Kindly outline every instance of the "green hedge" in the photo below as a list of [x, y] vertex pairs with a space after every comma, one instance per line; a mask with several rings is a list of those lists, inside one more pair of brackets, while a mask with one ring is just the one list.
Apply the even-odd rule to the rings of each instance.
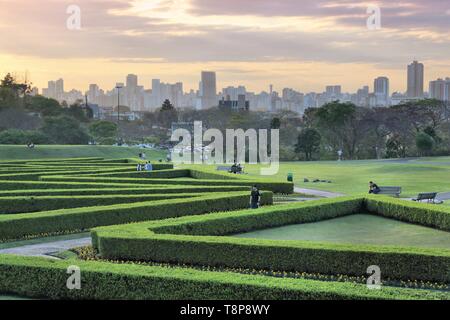
[[[218, 272], [200, 271], [191, 269], [154, 267], [134, 265], [126, 265], [101, 262], [73, 261], [57, 261], [39, 258], [16, 257], [5, 255], [0, 261], [0, 292], [4, 294], [13, 294], [35, 298], [109, 300], [208, 300], [212, 299], [231, 300], [314, 300], [405, 299], [449, 299], [449, 294], [422, 290], [386, 287], [381, 290], [369, 290], [365, 285], [340, 282], [327, 282], [299, 279], [279, 279], [279, 278]], [[68, 277], [67, 268], [74, 264], [79, 267], [81, 272], [81, 290], [68, 290], [66, 286]]]
[[361, 198], [343, 198], [335, 200], [329, 200], [264, 208], [253, 211], [240, 211], [223, 214], [216, 214], [200, 217], [193, 217], [169, 221], [141, 223], [127, 226], [118, 226], [94, 229], [92, 233], [94, 246], [104, 258], [113, 259], [148, 261], [241, 268], [332, 274], [344, 274], [354, 276], [364, 276], [369, 265], [379, 265], [384, 277], [401, 280], [420, 280], [450, 283], [450, 250], [360, 245], [350, 245], [312, 242], [308, 241], [289, 241], [250, 239], [230, 237], [224, 235], [298, 223], [313, 222], [359, 212], [364, 209], [365, 200]]
[[35, 172], [15, 173], [4, 173], [0, 172], [0, 180], [19, 180], [23, 181], [32, 180], [39, 180], [40, 176], [47, 175], [45, 176], [54, 175], [74, 175], [74, 174], [78, 175], [97, 174], [111, 172], [119, 172], [130, 171], [130, 168], [104, 168], [100, 169], [96, 168], [93, 169], [85, 168], [81, 170], [73, 170], [63, 171], [55, 170], [51, 169], [46, 171], [46, 167], [41, 169], [43, 170]]
[[169, 194], [165, 193], [163, 189], [159, 189], [160, 194], [140, 194], [142, 195], [127, 194], [84, 196], [76, 195], [78, 196], [39, 196], [17, 197], [0, 197], [0, 214], [8, 214], [29, 213], [41, 211], [46, 211], [70, 208], [88, 207], [95, 206], [102, 206], [150, 201], [154, 201], [170, 199], [191, 198], [199, 195], [200, 194], [185, 193]]
[[146, 187], [130, 188], [131, 187], [123, 188], [83, 189], [46, 189], [14, 190], [0, 191], [0, 197], [25, 196], [53, 196], [84, 195], [99, 195], [130, 194], [134, 195], [147, 194], [156, 194], [163, 193], [168, 194], [189, 193], [193, 193], [197, 194], [202, 193], [227, 192], [238, 191], [249, 191], [249, 187], [245, 186], [179, 186], [175, 185], [169, 186], [156, 186], [147, 188]]
[[381, 197], [371, 196], [366, 198], [365, 205], [368, 211], [388, 218], [392, 218], [398, 220], [422, 225], [440, 229], [446, 231], [450, 231], [450, 208], [443, 206], [430, 206], [430, 204], [423, 204], [412, 202], [408, 202], [404, 200]]
[[294, 184], [289, 182], [280, 182], [268, 180], [215, 180], [207, 180], [185, 179], [182, 178], [178, 179], [156, 179], [134, 178], [104, 178], [96, 176], [97, 177], [85, 177], [65, 176], [55, 175], [53, 176], [42, 176], [40, 180], [47, 181], [56, 181], [79, 182], [83, 182], [120, 183], [124, 183], [139, 185], [165, 184], [168, 185], [196, 185], [237, 186], [249, 186], [257, 185], [262, 190], [269, 190], [275, 193], [291, 194], [294, 190]]
[[[104, 178], [147, 178], [166, 179], [181, 178], [190, 176], [189, 170], [185, 169], [176, 169], [170, 170], [158, 169], [154, 169], [160, 171], [150, 171], [152, 172], [144, 171], [139, 171], [139, 172], [135, 170], [131, 172], [127, 172], [101, 173], [95, 175], [95, 177]], [[90, 177], [94, 175], [86, 175]]]
[[[91, 179], [86, 182], [75, 182], [53, 181], [24, 181], [4, 180], [0, 180], [0, 190], [7, 191], [27, 190], [44, 189], [50, 190], [53, 189], [84, 189], [113, 188], [149, 188], [149, 186], [144, 184], [120, 183], [99, 183]], [[156, 184], [151, 187], [161, 187], [165, 184], [161, 181], [158, 185]]]
[[[204, 214], [216, 211], [226, 211], [247, 208], [249, 204], [249, 192], [232, 192], [197, 197], [190, 199], [165, 200], [114, 205], [79, 208], [10, 215], [0, 215], [0, 230], [1, 240], [12, 239], [18, 239], [27, 236], [46, 233], [63, 232], [88, 229], [99, 226], [122, 224], [134, 222], [163, 219], [188, 215]], [[273, 201], [271, 192], [263, 192], [262, 203], [269, 204]]]
[[207, 179], [214, 180], [228, 180], [232, 179], [233, 180], [237, 179], [242, 178], [242, 176], [228, 173], [214, 172], [205, 171], [190, 169], [190, 176], [193, 178], [198, 179], [202, 179], [209, 180]]
[[[93, 168], [104, 167], [102, 168], [109, 166], [119, 168], [128, 168], [135, 171], [136, 169], [137, 163], [126, 163], [104, 162], [92, 162], [80, 163], [76, 162], [64, 163], [57, 162], [53, 163], [34, 163], [33, 166], [41, 166], [46, 165], [44, 166], [65, 167], [76, 167], [80, 168], [87, 167], [95, 167]], [[152, 165], [154, 171], [161, 170], [169, 170], [174, 168], [174, 165], [170, 163], [156, 163]]]

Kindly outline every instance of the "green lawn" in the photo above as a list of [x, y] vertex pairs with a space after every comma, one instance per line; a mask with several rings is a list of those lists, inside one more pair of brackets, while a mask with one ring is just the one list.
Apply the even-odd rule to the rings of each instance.
[[153, 160], [166, 159], [166, 153], [161, 151], [154, 151], [146, 149], [141, 149], [133, 147], [98, 146], [72, 146], [50, 145], [37, 145], [34, 149], [30, 149], [25, 146], [19, 145], [0, 145], [0, 160], [17, 160], [40, 159], [78, 158], [98, 157], [102, 157], [106, 159], [131, 158], [137, 158], [139, 153], [144, 152], [149, 160]]
[[[450, 192], [450, 158], [446, 157], [417, 159], [406, 162], [383, 160], [345, 161], [341, 162], [333, 161], [309, 162], [281, 162], [279, 172], [275, 177], [286, 182], [288, 172], [294, 174], [294, 182], [297, 187], [337, 192], [350, 195], [368, 193], [368, 181], [374, 181], [381, 186], [400, 186], [403, 190], [402, 197], [412, 197], [422, 192]], [[245, 169], [249, 176], [260, 175], [260, 166], [254, 165], [246, 165]], [[311, 182], [315, 179], [326, 180], [331, 180], [333, 183], [303, 183], [304, 178], [308, 178]], [[210, 166], [210, 170], [215, 170], [215, 166]], [[200, 167], [205, 170], [205, 165]]]
[[447, 232], [434, 229], [370, 215], [360, 214], [324, 221], [312, 223], [291, 225], [277, 228], [256, 231], [238, 235], [236, 237], [280, 240], [300, 240], [324, 242], [361, 244], [380, 245], [389, 245], [407, 247], [419, 247], [442, 248], [448, 249], [450, 246], [450, 232]]

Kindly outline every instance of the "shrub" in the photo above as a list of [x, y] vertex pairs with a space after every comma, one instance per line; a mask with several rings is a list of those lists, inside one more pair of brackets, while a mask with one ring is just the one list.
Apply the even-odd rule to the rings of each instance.
[[[94, 245], [103, 258], [114, 259], [148, 261], [226, 267], [329, 274], [344, 274], [354, 276], [364, 276], [368, 267], [372, 265], [380, 266], [384, 277], [401, 280], [416, 280], [450, 282], [450, 250], [414, 248], [384, 247], [365, 245], [353, 245], [318, 243], [307, 241], [281, 241], [224, 237], [226, 235], [297, 223], [304, 223], [323, 220], [359, 212], [364, 209], [365, 200], [361, 198], [343, 198], [335, 200], [328, 200], [306, 203], [264, 208], [255, 211], [222, 213], [199, 217], [193, 217], [169, 221], [143, 223], [127, 226], [119, 226], [95, 229], [92, 233]], [[418, 211], [417, 216], [427, 214]]]
[[46, 136], [38, 131], [26, 131], [11, 129], [0, 132], [0, 144], [13, 145], [25, 145], [31, 142], [38, 144], [43, 144], [49, 142]]
[[289, 182], [280, 182], [260, 179], [260, 180], [213, 180], [180, 179], [173, 180], [167, 179], [124, 178], [100, 177], [97, 176], [93, 177], [87, 177], [63, 176], [56, 175], [52, 176], [42, 176], [40, 180], [47, 181], [87, 182], [88, 183], [94, 182], [109, 183], [117, 183], [141, 185], [163, 184], [168, 185], [184, 185], [188, 186], [199, 185], [232, 186], [249, 186], [257, 185], [260, 190], [269, 190], [275, 193], [292, 194], [294, 188], [294, 184]]
[[[93, 227], [169, 218], [190, 215], [203, 214], [216, 211], [226, 211], [249, 207], [249, 193], [235, 192], [233, 193], [220, 193], [212, 195], [196, 197], [191, 199], [166, 200], [113, 205], [109, 206], [99, 206], [83, 208], [66, 209], [28, 214], [0, 215], [0, 230], [1, 240], [14, 239], [37, 234], [63, 232], [88, 229]], [[263, 192], [262, 204], [272, 204], [272, 192]]]
[[[176, 193], [169, 194], [165, 193], [163, 194], [144, 194], [138, 195], [130, 194], [126, 195], [124, 194], [108, 195], [82, 196], [78, 195], [66, 196], [53, 196], [0, 197], [0, 214], [9, 214], [28, 213], [42, 211], [47, 211], [60, 209], [86, 207], [111, 205], [123, 203], [123, 204], [140, 202], [172, 199], [189, 198], [197, 196], [199, 195], [186, 193], [184, 194]], [[160, 188], [159, 192], [164, 192]]]
[[213, 272], [179, 268], [169, 268], [87, 261], [76, 261], [82, 272], [82, 290], [68, 290], [66, 286], [67, 278], [67, 269], [74, 261], [59, 261], [37, 258], [9, 256], [5, 255], [0, 261], [0, 293], [11, 293], [34, 298], [115, 300], [122, 299], [157, 300], [207, 300], [212, 299], [235, 300], [279, 300], [374, 299], [449, 299], [449, 294], [430, 291], [387, 287], [382, 290], [369, 290], [365, 285], [339, 282], [327, 282], [299, 279], [282, 279], [271, 277], [235, 274], [224, 272]]

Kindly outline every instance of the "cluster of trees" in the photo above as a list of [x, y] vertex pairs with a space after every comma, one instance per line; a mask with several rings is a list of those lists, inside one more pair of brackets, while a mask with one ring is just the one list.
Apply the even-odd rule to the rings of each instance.
[[298, 137], [296, 150], [305, 160], [320, 159], [336, 159], [336, 153], [341, 149], [346, 159], [392, 158], [415, 156], [448, 155], [450, 151], [449, 145], [450, 139], [450, 106], [444, 102], [431, 99], [424, 99], [386, 108], [368, 108], [358, 107], [350, 103], [333, 102], [316, 109], [307, 109], [303, 119], [303, 127]]
[[81, 102], [70, 105], [40, 96], [30, 96], [30, 85], [26, 83], [18, 83], [12, 75], [8, 74], [0, 82], [0, 144], [86, 144], [94, 140], [100, 143], [112, 144], [117, 142], [117, 124], [105, 121], [92, 121], [93, 114], [91, 109], [82, 107]]

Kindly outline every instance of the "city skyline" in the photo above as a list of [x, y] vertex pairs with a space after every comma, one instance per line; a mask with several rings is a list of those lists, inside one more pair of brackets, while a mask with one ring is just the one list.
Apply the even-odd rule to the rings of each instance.
[[[0, 29], [4, 38], [0, 47], [0, 74], [11, 72], [23, 73], [28, 70], [31, 81], [40, 88], [45, 87], [48, 79], [64, 78], [68, 87], [84, 90], [89, 83], [95, 82], [102, 87], [112, 87], [116, 80], [129, 73], [137, 74], [143, 79], [160, 78], [167, 82], [174, 83], [182, 79], [185, 89], [197, 89], [198, 75], [202, 70], [215, 70], [220, 76], [218, 80], [225, 87], [236, 84], [245, 84], [250, 91], [264, 91], [270, 83], [279, 88], [293, 87], [304, 92], [317, 92], [330, 83], [340, 83], [345, 90], [354, 92], [363, 85], [372, 85], [372, 80], [383, 75], [389, 77], [391, 91], [405, 92], [404, 67], [414, 59], [426, 64], [425, 83], [443, 77], [450, 68], [450, 6], [443, 1], [410, 0], [394, 3], [384, 0], [368, 2], [354, 1], [305, 0], [301, 2], [290, 0], [249, 0], [244, 3], [233, 0], [225, 2], [210, 0], [80, 0], [75, 3], [80, 9], [80, 30], [69, 30], [66, 26], [67, 10], [72, 1], [1, 0], [0, 5]], [[375, 30], [368, 30], [366, 23], [369, 16], [367, 10], [370, 5], [378, 5], [381, 12], [381, 27]]]
[[[184, 91], [184, 84], [180, 81], [173, 83], [165, 83], [158, 79], [152, 79], [150, 89], [144, 85], [140, 85], [138, 75], [128, 74], [123, 82], [118, 82], [111, 88], [105, 90], [96, 84], [89, 84], [89, 90], [84, 92], [73, 89], [69, 91], [65, 91], [63, 79], [48, 81], [48, 87], [42, 90], [42, 95], [72, 104], [77, 101], [86, 99], [89, 103], [108, 108], [114, 107], [120, 101], [132, 111], [142, 112], [155, 110], [160, 107], [163, 101], [169, 99], [176, 108], [190, 108], [201, 110], [219, 106], [250, 110], [269, 111], [291, 110], [301, 114], [308, 108], [316, 108], [333, 101], [351, 102], [359, 106], [372, 107], [382, 107], [396, 105], [407, 101], [428, 98], [432, 98], [444, 101], [450, 101], [450, 77], [443, 77], [429, 82], [429, 92], [425, 92], [424, 76], [426, 69], [425, 65], [417, 61], [413, 61], [405, 70], [405, 77], [407, 84], [407, 92], [391, 92], [389, 77], [381, 76], [374, 79], [372, 89], [367, 84], [353, 92], [344, 91], [341, 84], [327, 85], [322, 92], [304, 92], [288, 87], [276, 91], [271, 83], [268, 92], [264, 90], [258, 93], [249, 91], [244, 85], [223, 87], [218, 91], [217, 75], [215, 71], [201, 71], [197, 90]], [[38, 88], [33, 88], [33, 94], [39, 94]]]

